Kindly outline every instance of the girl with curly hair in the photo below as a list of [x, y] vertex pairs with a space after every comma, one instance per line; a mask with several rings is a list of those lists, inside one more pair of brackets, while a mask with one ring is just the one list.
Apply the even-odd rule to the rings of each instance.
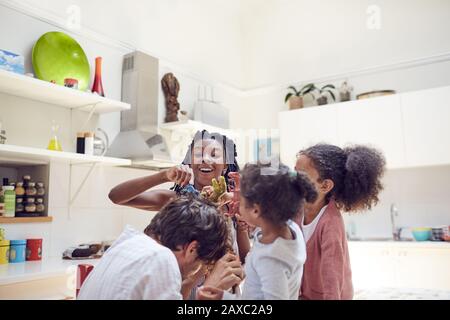
[[248, 224], [255, 227], [253, 245], [248, 255], [244, 266], [246, 277], [242, 290], [242, 295], [233, 296], [219, 289], [205, 286], [199, 292], [200, 299], [234, 299], [238, 298], [246, 300], [297, 300], [302, 278], [303, 266], [306, 259], [306, 250], [303, 235], [298, 225], [292, 220], [306, 201], [314, 201], [317, 196], [314, 186], [305, 174], [290, 171], [287, 166], [280, 164], [279, 168], [272, 167], [260, 164], [247, 164], [241, 172], [240, 187], [240, 203], [239, 212], [240, 218]]
[[347, 212], [352, 212], [369, 209], [378, 202], [378, 195], [383, 188], [381, 181], [385, 168], [385, 160], [383, 155], [375, 149], [360, 145], [342, 149], [336, 146], [327, 144], [318, 144], [301, 151], [297, 154], [296, 171], [306, 173], [314, 183], [319, 197], [312, 203], [307, 203], [301, 216], [297, 221], [301, 227], [305, 238], [307, 249], [307, 259], [305, 264], [302, 285], [299, 295], [300, 299], [312, 299], [316, 300], [327, 299], [337, 300], [353, 298], [353, 289], [350, 263], [344, 223], [340, 211]]

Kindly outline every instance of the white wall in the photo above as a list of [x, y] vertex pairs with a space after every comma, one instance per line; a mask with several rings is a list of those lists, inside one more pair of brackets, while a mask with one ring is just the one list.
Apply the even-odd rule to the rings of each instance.
[[[245, 89], [257, 88], [275, 84], [305, 81], [319, 77], [425, 57], [450, 52], [450, 42], [447, 36], [447, 31], [450, 27], [450, 2], [445, 0], [433, 0], [429, 1], [417, 0], [412, 1], [404, 0], [391, 1], [385, 0], [345, 0], [341, 1], [325, 0], [317, 1], [295, 0], [248, 0], [243, 2], [243, 38], [245, 57], [244, 65], [245, 69], [244, 77]], [[367, 9], [371, 4], [379, 7], [381, 20], [380, 29], [367, 29], [368, 14]]]
[[200, 0], [191, 1], [171, 0], [158, 1], [154, 0], [111, 1], [97, 0], [45, 0], [41, 1], [25, 0], [2, 1], [22, 6], [36, 8], [42, 11], [43, 15], [60, 19], [64, 24], [71, 16], [71, 6], [76, 5], [80, 11], [81, 31], [88, 29], [133, 47], [139, 48], [163, 60], [169, 61], [199, 74], [205, 79], [218, 80], [236, 86], [241, 86], [242, 73], [240, 39], [240, 1]]

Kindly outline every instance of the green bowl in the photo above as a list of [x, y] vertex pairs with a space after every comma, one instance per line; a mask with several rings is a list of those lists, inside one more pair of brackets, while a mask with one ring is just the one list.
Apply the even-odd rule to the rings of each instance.
[[41, 36], [34, 46], [32, 53], [32, 61], [35, 74], [37, 78], [47, 81], [54, 81], [60, 85], [64, 85], [64, 79], [69, 78], [78, 79], [78, 89], [82, 91], [86, 91], [88, 87], [90, 79], [90, 68], [88, 60], [85, 53], [79, 44], [73, 38], [66, 34], [61, 32], [48, 32]]

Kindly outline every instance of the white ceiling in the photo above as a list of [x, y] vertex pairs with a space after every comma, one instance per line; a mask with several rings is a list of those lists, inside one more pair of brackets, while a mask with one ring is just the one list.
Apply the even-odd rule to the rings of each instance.
[[[60, 16], [67, 16], [67, 8], [74, 4], [80, 6], [83, 26], [152, 53], [161, 58], [185, 67], [206, 78], [217, 80], [241, 89], [250, 89], [264, 86], [297, 82], [333, 74], [423, 57], [450, 51], [450, 0], [325, 0], [317, 1], [295, 0], [133, 0], [125, 1], [85, 0], [21, 0], [33, 6], [37, 6]], [[368, 5], [377, 4], [381, 14], [381, 30], [369, 30], [366, 25], [369, 18]]]

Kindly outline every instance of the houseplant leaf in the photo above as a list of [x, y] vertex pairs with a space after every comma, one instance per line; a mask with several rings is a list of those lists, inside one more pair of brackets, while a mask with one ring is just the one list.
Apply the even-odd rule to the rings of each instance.
[[285, 98], [285, 103], [295, 94], [292, 93], [288, 93]]

